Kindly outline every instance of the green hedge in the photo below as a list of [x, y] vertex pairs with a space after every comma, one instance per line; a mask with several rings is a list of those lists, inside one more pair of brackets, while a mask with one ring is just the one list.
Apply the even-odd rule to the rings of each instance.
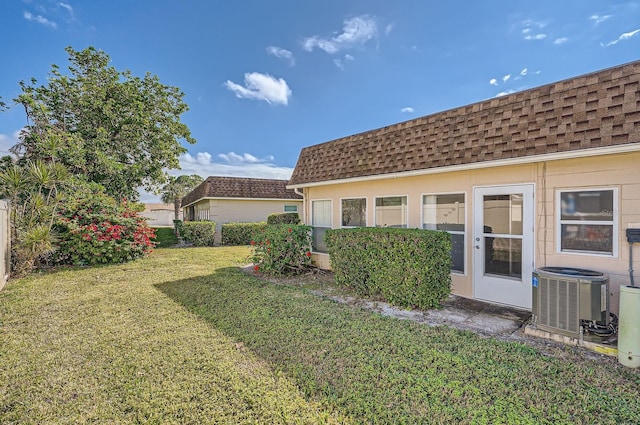
[[186, 221], [181, 224], [179, 229], [181, 237], [187, 242], [191, 243], [195, 246], [213, 246], [215, 233], [216, 223], [209, 221]]
[[274, 213], [270, 214], [267, 218], [267, 224], [271, 225], [274, 224], [289, 224], [296, 225], [300, 224], [300, 220], [299, 216], [297, 212], [286, 212], [284, 213]]
[[327, 230], [325, 237], [336, 282], [354, 289], [357, 293], [367, 296], [381, 296], [390, 303], [401, 306], [427, 309], [437, 307], [447, 298], [451, 290], [451, 246], [450, 235], [445, 232], [414, 229], [380, 228], [363, 227], [351, 229], [335, 229]]
[[257, 234], [266, 227], [266, 222], [247, 222], [245, 223], [236, 222], [230, 223], [223, 224], [221, 229], [222, 243], [224, 245], [249, 245], [253, 239], [254, 241]]
[[311, 226], [282, 224], [280, 225], [268, 225], [256, 235], [255, 240], [251, 241], [252, 249], [251, 259], [255, 271], [275, 275], [303, 273], [311, 267]]

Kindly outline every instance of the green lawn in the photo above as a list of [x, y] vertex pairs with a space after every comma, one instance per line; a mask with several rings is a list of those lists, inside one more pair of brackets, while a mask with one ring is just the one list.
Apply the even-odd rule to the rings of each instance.
[[156, 233], [155, 241], [157, 244], [157, 248], [171, 247], [177, 244], [178, 240], [175, 235], [173, 227], [165, 227], [161, 228], [155, 228], [155, 235]]
[[0, 295], [0, 423], [505, 423], [640, 423], [640, 371], [625, 368], [610, 360], [598, 362], [581, 357], [572, 350], [548, 349], [552, 357], [523, 344], [499, 342], [443, 327], [433, 328], [387, 317], [318, 297], [303, 288], [267, 283], [242, 273], [237, 266], [245, 262], [248, 251], [246, 247], [216, 248], [160, 249], [145, 259], [129, 264], [89, 269], [64, 270], [11, 282]]

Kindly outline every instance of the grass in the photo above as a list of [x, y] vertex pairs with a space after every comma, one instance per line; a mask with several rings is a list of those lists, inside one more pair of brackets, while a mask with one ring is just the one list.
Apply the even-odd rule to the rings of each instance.
[[0, 423], [163, 423], [321, 423], [332, 419], [313, 403], [306, 401], [293, 381], [248, 350], [159, 291], [156, 286], [167, 282], [198, 278], [218, 268], [234, 265], [247, 254], [246, 248], [231, 249], [160, 249], [149, 258], [123, 265], [61, 271], [11, 282], [0, 295]]
[[173, 227], [169, 228], [170, 227], [164, 227], [160, 228], [155, 228], [156, 237], [155, 240], [157, 243], [157, 248], [162, 248], [171, 247], [177, 244], [178, 240], [175, 235]]
[[62, 271], [11, 282], [0, 295], [0, 423], [355, 423], [640, 423], [640, 374], [609, 359], [595, 362], [569, 349], [549, 349], [555, 356], [543, 355], [525, 344], [500, 342], [443, 327], [433, 328], [387, 317], [318, 297], [303, 288], [271, 284], [243, 273], [236, 266], [242, 263], [249, 251], [244, 247], [159, 250], [148, 258], [129, 264], [89, 269]]

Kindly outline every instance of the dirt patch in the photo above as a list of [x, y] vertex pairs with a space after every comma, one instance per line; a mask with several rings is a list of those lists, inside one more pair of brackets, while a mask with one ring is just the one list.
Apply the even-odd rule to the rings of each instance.
[[314, 284], [319, 284], [331, 286], [335, 284], [334, 276], [333, 272], [324, 270], [317, 268], [310, 268], [307, 272], [293, 276], [280, 275], [270, 275], [254, 270], [254, 265], [250, 264], [242, 267], [242, 271], [262, 280], [277, 284], [302, 287]]

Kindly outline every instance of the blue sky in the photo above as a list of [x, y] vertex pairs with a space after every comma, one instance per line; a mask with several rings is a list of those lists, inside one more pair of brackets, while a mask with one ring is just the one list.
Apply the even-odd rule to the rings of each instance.
[[[182, 169], [171, 174], [223, 175], [288, 179], [303, 147], [632, 61], [640, 57], [640, 1], [569, 0], [505, 1], [351, 0], [232, 0], [125, 0], [3, 0], [0, 6], [0, 25], [2, 29], [0, 95], [6, 102], [19, 94], [19, 81], [34, 77], [43, 83], [53, 63], [67, 69], [66, 45], [78, 50], [93, 46], [106, 52], [118, 70], [130, 69], [135, 75], [156, 74], [163, 83], [181, 88], [191, 109], [182, 117], [197, 141], [181, 159]], [[17, 107], [0, 115], [0, 152], [6, 152], [25, 123], [24, 111]]]

